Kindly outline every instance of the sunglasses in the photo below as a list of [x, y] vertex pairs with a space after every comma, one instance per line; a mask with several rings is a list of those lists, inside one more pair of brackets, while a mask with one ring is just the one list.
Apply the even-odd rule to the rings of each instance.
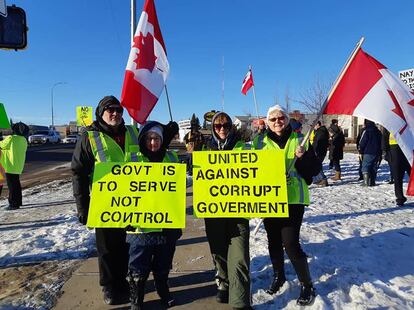
[[281, 116], [279, 117], [275, 117], [268, 119], [270, 122], [276, 122], [276, 120], [279, 121], [283, 121], [287, 118], [285, 116]]
[[123, 108], [121, 107], [109, 107], [105, 108], [105, 111], [107, 111], [111, 114], [115, 112], [115, 110], [118, 114], [122, 114], [123, 112]]
[[223, 128], [228, 130], [232, 127], [231, 126], [229, 123], [225, 123], [223, 124], [214, 124], [214, 128], [217, 130], [221, 130], [221, 128]]

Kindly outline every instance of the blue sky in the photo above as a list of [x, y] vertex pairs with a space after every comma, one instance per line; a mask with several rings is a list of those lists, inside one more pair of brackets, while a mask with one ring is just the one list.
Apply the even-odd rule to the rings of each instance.
[[[224, 110], [232, 116], [255, 112], [251, 90], [245, 97], [240, 91], [241, 83], [249, 65], [252, 65], [260, 114], [265, 114], [268, 107], [278, 100], [283, 104], [286, 88], [293, 99], [298, 98], [301, 91], [312, 86], [317, 75], [327, 81], [335, 78], [361, 36], [366, 38], [363, 48], [394, 72], [414, 67], [414, 43], [412, 29], [414, 0], [382, 0], [313, 1], [237, 0], [155, 0], [160, 25], [166, 46], [171, 69], [168, 84], [173, 116], [176, 121], [188, 118], [194, 113], [201, 119], [204, 113], [212, 109], [220, 110], [222, 99], [222, 59], [224, 55]], [[79, 105], [95, 106], [103, 96], [113, 94], [119, 98], [130, 47], [130, 0], [124, 0], [36, 0], [6, 0], [7, 5], [15, 4], [26, 10], [28, 26], [28, 49], [19, 52], [0, 50], [0, 102], [4, 103], [9, 116], [15, 121], [46, 125], [51, 124], [51, 89], [56, 82], [67, 82], [54, 88], [54, 124], [64, 124], [76, 119], [75, 108]], [[166, 98], [163, 93], [150, 118], [165, 122], [169, 120]], [[137, 0], [137, 19], [141, 12], [144, 0]], [[125, 115], [126, 122], [130, 122], [129, 116]], [[298, 110], [304, 107], [294, 105]]]

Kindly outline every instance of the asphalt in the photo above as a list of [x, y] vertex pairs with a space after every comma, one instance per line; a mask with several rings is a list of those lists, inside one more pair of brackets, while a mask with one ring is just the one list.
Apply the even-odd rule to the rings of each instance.
[[[215, 299], [216, 289], [214, 281], [214, 269], [205, 233], [204, 220], [200, 219], [194, 218], [192, 214], [192, 188], [187, 189], [187, 216], [186, 227], [183, 231], [183, 235], [178, 242], [169, 281], [171, 291], [176, 300], [177, 304], [173, 309], [200, 309], [207, 310], [212, 309], [217, 310], [232, 309], [229, 305], [217, 303]], [[97, 262], [97, 258], [95, 257], [86, 260], [72, 275], [62, 288], [62, 293], [54, 309], [58, 310], [75, 309], [129, 309], [129, 304], [110, 306], [104, 304], [103, 297], [99, 283], [99, 276]], [[144, 308], [148, 310], [165, 308], [160, 302], [154, 287], [152, 276], [147, 280], [147, 291], [144, 301]]]

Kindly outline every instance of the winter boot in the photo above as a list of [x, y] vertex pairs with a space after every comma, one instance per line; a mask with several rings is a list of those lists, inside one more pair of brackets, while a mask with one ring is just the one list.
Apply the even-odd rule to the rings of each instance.
[[341, 180], [341, 172], [339, 171], [335, 171], [335, 175], [332, 179], [332, 180], [337, 181]]
[[216, 280], [217, 288], [216, 301], [219, 303], [228, 303], [229, 301], [229, 287], [228, 283], [222, 280], [217, 278]]
[[285, 275], [283, 270], [283, 272], [275, 273], [273, 279], [272, 283], [266, 291], [268, 294], [272, 295], [278, 292], [283, 285], [286, 281]]
[[313, 304], [314, 300], [316, 295], [314, 287], [313, 288], [312, 284], [308, 285], [303, 285], [302, 283], [300, 295], [298, 299], [297, 300], [297, 304], [301, 306], [305, 306]]
[[371, 186], [369, 185], [370, 183], [370, 178], [368, 173], [363, 173], [363, 181], [361, 185], [362, 186]]
[[369, 185], [367, 186], [376, 186], [376, 173], [371, 173], [373, 174], [369, 174]]
[[169, 290], [168, 279], [168, 274], [165, 275], [154, 275], [154, 280], [155, 288], [161, 300], [161, 301], [167, 308], [172, 307], [176, 304], [174, 299], [171, 295]]
[[148, 276], [145, 277], [140, 275], [134, 274], [128, 274], [127, 279], [128, 282], [130, 287], [130, 292], [131, 310], [142, 310], [143, 308], [143, 304], [145, 292], [145, 287], [146, 281]]
[[296, 272], [299, 280], [301, 284], [301, 290], [299, 298], [297, 300], [297, 305], [309, 305], [313, 303], [316, 294], [312, 284], [308, 263], [306, 257], [297, 259], [291, 261]]
[[323, 179], [315, 183], [316, 185], [324, 187], [329, 185], [327, 179]]

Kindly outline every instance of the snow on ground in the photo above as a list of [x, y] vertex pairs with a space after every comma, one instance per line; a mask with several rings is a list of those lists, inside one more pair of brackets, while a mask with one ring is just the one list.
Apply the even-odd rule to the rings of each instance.
[[[380, 167], [377, 180], [378, 186], [368, 188], [360, 186], [357, 173], [358, 163], [356, 154], [345, 154], [345, 158], [341, 163], [343, 174], [343, 180], [339, 182], [330, 182], [331, 186], [325, 187], [311, 186], [311, 204], [306, 210], [301, 232], [302, 245], [309, 258], [310, 269], [318, 295], [311, 309], [414, 309], [414, 204], [408, 204], [403, 207], [396, 207], [393, 186], [386, 183], [389, 177], [388, 165], [384, 162]], [[299, 294], [299, 284], [292, 266], [285, 255], [285, 262], [288, 281], [275, 298], [266, 294], [263, 289], [269, 285], [272, 271], [266, 247], [266, 236], [263, 226], [256, 235], [251, 237], [251, 253], [252, 287], [255, 309], [284, 309], [297, 308], [295, 301]], [[257, 220], [253, 220], [251, 224], [252, 229], [256, 225]], [[327, 176], [332, 176], [334, 172], [328, 172]], [[329, 169], [325, 163], [324, 170]]]
[[[301, 233], [303, 248], [309, 257], [310, 269], [318, 295], [313, 305], [308, 309], [414, 309], [414, 204], [408, 204], [403, 207], [395, 207], [394, 200], [393, 186], [386, 183], [388, 176], [388, 167], [385, 162], [381, 165], [378, 176], [378, 186], [370, 188], [361, 187], [357, 179], [357, 158], [355, 154], [345, 154], [345, 159], [341, 162], [343, 171], [343, 180], [326, 187], [311, 186], [312, 203], [306, 210]], [[0, 271], [12, 267], [48, 261], [70, 262], [93, 255], [95, 251], [93, 231], [85, 229], [77, 220], [70, 181], [54, 181], [46, 185], [34, 187], [24, 191], [24, 208], [14, 211], [0, 211]], [[286, 271], [288, 280], [276, 296], [268, 296], [263, 290], [270, 284], [272, 272], [267, 250], [265, 230], [262, 226], [256, 236], [251, 235], [251, 265], [253, 304], [255, 309], [297, 309], [295, 301], [299, 293], [299, 285], [289, 260], [285, 257]], [[6, 303], [1, 301], [3, 287], [0, 290], [0, 309], [21, 309], [34, 308], [49, 309], [53, 304], [53, 294], [57, 296], [62, 284], [62, 277], [48, 283], [48, 298], [37, 298], [33, 295]], [[251, 220], [251, 230], [255, 227], [257, 220]], [[6, 205], [4, 198], [0, 204]], [[332, 172], [326, 174], [331, 177]]]

